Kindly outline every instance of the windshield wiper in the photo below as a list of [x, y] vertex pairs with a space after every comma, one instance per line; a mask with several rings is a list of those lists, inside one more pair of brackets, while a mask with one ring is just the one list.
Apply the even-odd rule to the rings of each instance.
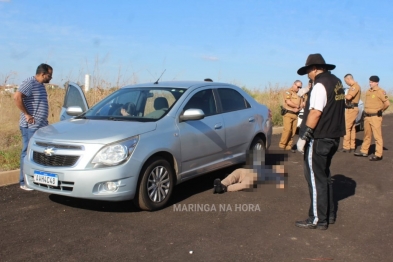
[[110, 120], [117, 121], [122, 121], [123, 119], [116, 117], [109, 117], [106, 119]]

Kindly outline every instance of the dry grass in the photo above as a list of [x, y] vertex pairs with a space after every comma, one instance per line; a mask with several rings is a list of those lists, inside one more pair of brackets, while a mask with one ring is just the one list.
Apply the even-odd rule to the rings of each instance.
[[289, 87], [281, 87], [277, 84], [274, 86], [270, 85], [263, 90], [256, 89], [252, 90], [246, 89], [248, 88], [243, 87], [243, 91], [244, 90], [249, 94], [258, 102], [265, 105], [271, 110], [272, 114], [272, 119], [275, 126], [281, 126], [282, 124], [282, 117], [280, 113], [280, 104], [281, 106], [283, 102], [282, 99], [282, 92], [287, 89], [289, 89]]

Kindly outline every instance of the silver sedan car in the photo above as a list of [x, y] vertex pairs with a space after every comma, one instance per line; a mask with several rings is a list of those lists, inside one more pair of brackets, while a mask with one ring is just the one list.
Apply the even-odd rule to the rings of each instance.
[[126, 86], [111, 94], [89, 109], [84, 94], [79, 86], [74, 83], [69, 83], [62, 111], [61, 121], [38, 130], [30, 141], [27, 155], [24, 161], [25, 180], [29, 188], [48, 193], [80, 198], [112, 201], [133, 200], [136, 205], [144, 210], [156, 210], [166, 206], [175, 185], [206, 173], [236, 164], [244, 162], [246, 151], [252, 149], [265, 151], [270, 145], [272, 130], [271, 112], [267, 107], [258, 103], [239, 87], [225, 83], [211, 82], [179, 82], [175, 81]]

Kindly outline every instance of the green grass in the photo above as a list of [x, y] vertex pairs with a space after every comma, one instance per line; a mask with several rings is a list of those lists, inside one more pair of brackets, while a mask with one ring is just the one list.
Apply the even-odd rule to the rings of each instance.
[[20, 166], [19, 159], [20, 161], [21, 148], [19, 147], [11, 147], [13, 148], [8, 148], [7, 151], [0, 151], [0, 170], [14, 170], [19, 168]]

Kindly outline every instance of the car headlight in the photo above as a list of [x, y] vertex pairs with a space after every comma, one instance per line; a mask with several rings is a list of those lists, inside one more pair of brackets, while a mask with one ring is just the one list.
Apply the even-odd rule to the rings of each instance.
[[113, 166], [120, 164], [129, 158], [135, 148], [138, 141], [139, 141], [139, 137], [132, 137], [132, 138], [114, 143], [106, 146], [101, 149], [96, 155], [92, 161], [96, 168], [98, 165]]

